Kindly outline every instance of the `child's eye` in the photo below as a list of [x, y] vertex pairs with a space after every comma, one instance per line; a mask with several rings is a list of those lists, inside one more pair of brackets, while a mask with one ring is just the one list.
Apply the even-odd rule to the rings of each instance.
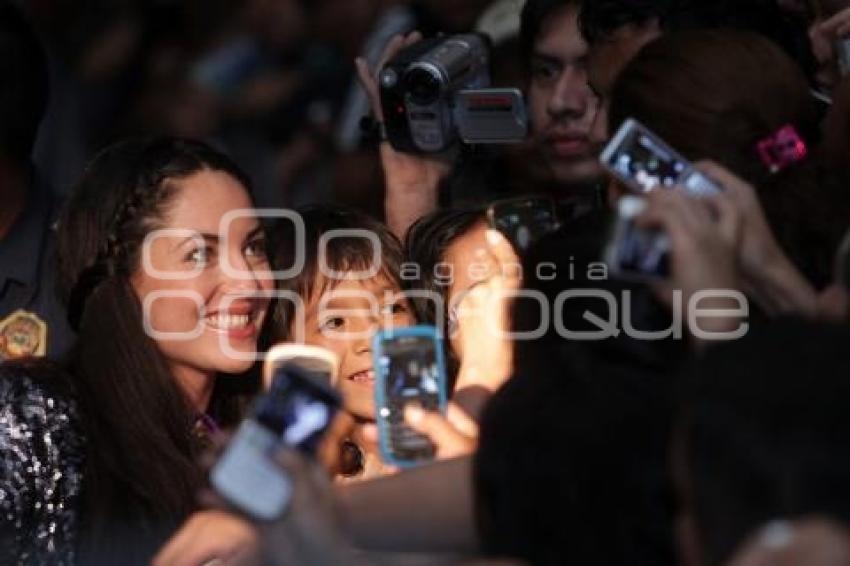
[[381, 307], [381, 314], [386, 315], [396, 315], [409, 312], [407, 306], [403, 302], [387, 303]]
[[340, 328], [344, 325], [344, 318], [340, 317], [330, 317], [322, 322], [320, 325], [320, 330], [336, 330]]

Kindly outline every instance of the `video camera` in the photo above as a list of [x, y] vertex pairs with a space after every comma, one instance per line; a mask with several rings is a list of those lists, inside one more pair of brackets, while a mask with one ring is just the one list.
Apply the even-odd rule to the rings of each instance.
[[483, 143], [507, 143], [521, 141], [526, 136], [528, 120], [521, 92], [514, 88], [490, 88], [489, 57], [488, 43], [484, 37], [476, 34], [460, 34], [423, 40], [399, 52], [380, 72], [378, 78], [381, 102], [388, 141], [396, 150], [409, 153], [430, 153], [444, 151], [459, 139], [468, 144]]

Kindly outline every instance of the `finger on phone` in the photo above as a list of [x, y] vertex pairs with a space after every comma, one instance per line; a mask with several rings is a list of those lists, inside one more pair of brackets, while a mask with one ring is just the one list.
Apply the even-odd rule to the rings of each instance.
[[448, 420], [462, 433], [468, 436], [477, 438], [479, 430], [478, 424], [466, 411], [454, 402], [449, 402], [446, 415]]

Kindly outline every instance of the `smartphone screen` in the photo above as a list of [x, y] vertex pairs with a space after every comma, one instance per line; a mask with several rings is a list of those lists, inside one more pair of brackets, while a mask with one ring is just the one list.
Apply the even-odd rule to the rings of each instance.
[[526, 251], [530, 245], [545, 235], [556, 230], [559, 226], [553, 201], [544, 197], [533, 197], [506, 200], [493, 203], [488, 209], [487, 214], [491, 226], [505, 235], [518, 251]]
[[657, 230], [650, 230], [638, 227], [634, 220], [645, 208], [645, 201], [640, 198], [625, 196], [618, 202], [618, 218], [612, 239], [608, 246], [606, 254], [606, 262], [614, 273], [638, 278], [667, 279], [670, 274], [669, 256], [670, 242], [666, 234]]
[[662, 233], [640, 229], [631, 220], [624, 228], [623, 236], [619, 243], [616, 260], [615, 258], [617, 271], [621, 273], [628, 273], [656, 278], [667, 278], [670, 274], [668, 244]]
[[254, 413], [256, 421], [272, 432], [285, 445], [297, 448], [309, 454], [314, 454], [325, 430], [330, 424], [339, 405], [339, 399], [335, 392], [324, 385], [327, 376], [323, 373], [318, 373], [288, 362], [277, 369], [270, 391], [258, 400]]
[[443, 409], [445, 394], [445, 372], [438, 354], [439, 343], [434, 336], [399, 335], [381, 341], [379, 357], [376, 366], [378, 370], [376, 390], [379, 427], [381, 434], [382, 446], [388, 461], [402, 465], [416, 463], [433, 459], [435, 454], [435, 446], [428, 438], [412, 430], [404, 423], [403, 412], [406, 405], [416, 403], [426, 410], [439, 411]]
[[291, 483], [285, 472], [278, 467], [272, 459], [274, 452], [283, 446], [290, 446], [312, 455], [338, 409], [340, 402], [338, 395], [308, 370], [286, 363], [277, 370], [270, 390], [259, 398], [254, 406], [250, 417], [244, 420], [211, 471], [210, 480], [215, 490], [237, 508], [257, 519], [271, 520], [280, 516], [287, 507], [291, 494]]
[[324, 384], [332, 386], [336, 385], [339, 362], [337, 356], [329, 350], [320, 347], [301, 344], [287, 344], [274, 345], [269, 351], [263, 367], [263, 380], [267, 389], [271, 389], [271, 385], [278, 369], [285, 365], [293, 365], [309, 371]]
[[687, 163], [653, 136], [641, 128], [633, 128], [624, 134], [615, 150], [606, 160], [606, 165], [623, 180], [632, 187], [645, 192], [649, 191], [659, 185], [666, 187], [672, 187], [688, 167]]

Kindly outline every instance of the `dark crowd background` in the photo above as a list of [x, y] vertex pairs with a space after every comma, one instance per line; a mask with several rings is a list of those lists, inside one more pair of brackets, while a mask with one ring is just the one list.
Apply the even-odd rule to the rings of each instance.
[[[365, 148], [358, 122], [368, 111], [367, 99], [356, 81], [354, 59], [362, 53], [374, 63], [387, 40], [395, 33], [413, 30], [453, 32], [470, 30], [490, 3], [486, 0], [404, 2], [395, 0], [22, 0], [21, 5], [28, 12], [48, 51], [51, 76], [51, 101], [36, 151], [36, 163], [56, 192], [66, 194], [96, 150], [117, 139], [140, 134], [166, 134], [203, 139], [228, 152], [246, 170], [251, 171], [258, 205], [274, 207], [333, 201], [382, 215], [383, 191], [379, 161], [374, 146]], [[502, 13], [521, 3], [515, 0], [502, 3]]]

